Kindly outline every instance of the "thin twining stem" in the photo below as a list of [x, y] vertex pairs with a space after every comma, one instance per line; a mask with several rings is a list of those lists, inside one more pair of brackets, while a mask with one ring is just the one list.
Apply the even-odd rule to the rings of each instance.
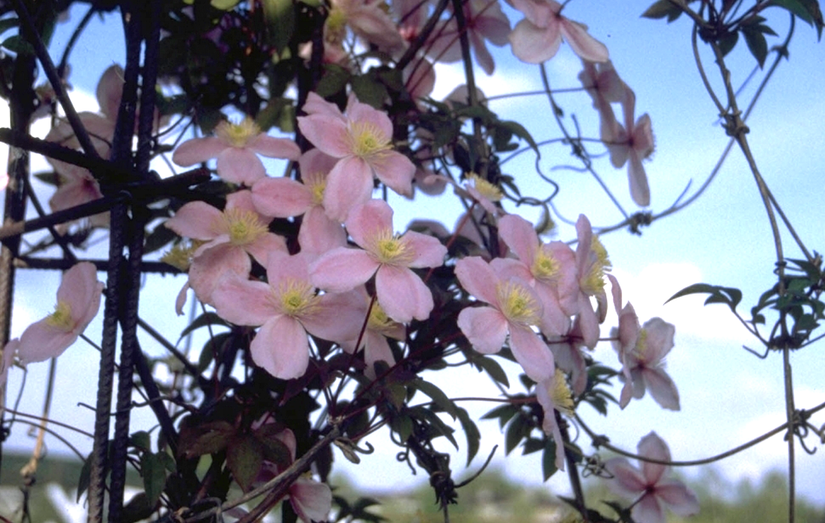
[[[663, 461], [636, 454], [610, 444], [605, 436], [599, 435], [589, 428], [579, 416], [575, 414], [575, 419], [577, 422], [594, 442], [594, 446], [607, 448], [609, 450], [626, 457], [633, 458], [646, 462], [672, 466], [695, 466], [709, 464], [731, 456], [736, 454], [760, 443], [779, 433], [784, 431], [795, 422], [790, 423], [786, 422], [779, 426], [741, 445], [717, 455], [701, 459], [685, 461]], [[808, 414], [812, 414], [825, 409], [825, 402], [811, 409], [804, 410]]]

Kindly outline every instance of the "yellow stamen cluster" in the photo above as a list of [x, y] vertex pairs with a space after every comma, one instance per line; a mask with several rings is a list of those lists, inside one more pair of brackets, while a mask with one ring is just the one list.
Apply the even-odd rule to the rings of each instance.
[[405, 238], [396, 234], [393, 234], [391, 230], [385, 230], [378, 234], [374, 240], [373, 247], [371, 250], [377, 261], [383, 264], [407, 266], [414, 258], [414, 252], [410, 248]]
[[345, 11], [337, 7], [332, 7], [328, 14], [325, 24], [325, 39], [331, 43], [339, 43], [344, 40], [346, 27], [348, 21], [348, 17]]
[[467, 173], [465, 176], [466, 180], [473, 186], [478, 193], [492, 202], [498, 202], [503, 199], [504, 194], [500, 188], [475, 173]]
[[322, 205], [326, 184], [326, 180], [322, 174], [319, 173], [311, 178], [305, 179], [305, 182], [310, 189], [312, 193], [313, 204], [318, 205]]
[[287, 279], [279, 285], [277, 296], [280, 303], [280, 307], [284, 314], [293, 317], [303, 317], [311, 314], [315, 312], [320, 304], [320, 296], [316, 295], [314, 288], [309, 282]]
[[557, 259], [550, 253], [539, 247], [536, 252], [531, 269], [532, 274], [534, 275], [536, 279], [546, 282], [554, 280], [560, 271], [560, 265]]
[[369, 330], [380, 333], [391, 332], [399, 324], [388, 317], [386, 313], [380, 305], [376, 302], [374, 302], [371, 308], [367, 326]]
[[591, 265], [583, 283], [583, 290], [588, 294], [592, 295], [602, 291], [605, 286], [605, 272], [610, 270], [612, 266], [605, 247], [596, 235], [593, 235], [591, 243], [591, 252], [595, 255], [595, 259]]
[[74, 326], [74, 321], [72, 317], [70, 305], [63, 301], [59, 301], [55, 308], [55, 311], [47, 317], [46, 322], [49, 326], [53, 327], [62, 331], [70, 331]]
[[230, 237], [231, 244], [237, 246], [244, 246], [250, 244], [268, 232], [268, 228], [253, 211], [242, 209], [229, 209], [223, 213], [226, 229]]
[[161, 261], [178, 269], [183, 272], [187, 272], [191, 263], [192, 259], [194, 253], [202, 242], [193, 242], [188, 245], [181, 243], [176, 244], [161, 257]]
[[520, 284], [516, 282], [507, 282], [503, 283], [498, 283], [496, 291], [501, 311], [508, 320], [514, 323], [527, 326], [537, 325], [540, 321], [540, 309], [538, 304], [532, 295]]
[[245, 147], [250, 140], [261, 133], [261, 129], [252, 118], [246, 117], [239, 125], [228, 121], [223, 121], [218, 124], [215, 129], [215, 133], [220, 139], [234, 147], [241, 148]]
[[566, 382], [564, 373], [560, 370], [556, 368], [554, 379], [553, 381], [554, 385], [553, 389], [550, 393], [555, 409], [562, 413], [572, 416], [575, 406], [572, 398], [572, 394]]
[[359, 158], [363, 159], [367, 159], [392, 148], [389, 140], [377, 126], [369, 122], [353, 122], [350, 127], [350, 134], [353, 154]]
[[646, 354], [648, 347], [647, 340], [648, 334], [647, 330], [643, 328], [639, 331], [637, 339], [636, 344], [632, 351], [638, 360], [643, 361], [646, 359]]

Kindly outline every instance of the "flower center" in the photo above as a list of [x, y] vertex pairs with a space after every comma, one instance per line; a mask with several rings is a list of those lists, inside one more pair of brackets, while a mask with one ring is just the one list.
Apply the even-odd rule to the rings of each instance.
[[532, 273], [536, 279], [546, 282], [554, 280], [558, 274], [560, 269], [560, 265], [558, 261], [551, 253], [546, 252], [540, 247], [537, 251], [531, 269]]
[[69, 304], [63, 301], [59, 301], [55, 308], [55, 311], [47, 317], [46, 322], [49, 326], [53, 327], [62, 331], [71, 331], [74, 325], [74, 321], [71, 314], [71, 308]]
[[531, 293], [529, 293], [525, 287], [518, 283], [512, 282], [499, 283], [496, 290], [501, 311], [509, 321], [525, 326], [536, 325], [540, 322], [540, 309], [538, 304]]
[[591, 254], [594, 258], [582, 285], [582, 290], [587, 294], [592, 295], [596, 294], [604, 289], [605, 284], [604, 275], [612, 266], [605, 248], [597, 236], [593, 234], [591, 244]]
[[239, 124], [226, 121], [222, 121], [216, 126], [215, 131], [216, 136], [224, 142], [234, 147], [239, 148], [245, 147], [250, 140], [261, 133], [261, 129], [251, 117], [245, 117], [243, 121]]
[[279, 285], [277, 294], [283, 313], [292, 317], [300, 317], [309, 315], [315, 312], [319, 306], [320, 296], [315, 295], [314, 288], [309, 282], [290, 279], [288, 279]]
[[646, 362], [646, 354], [648, 347], [647, 341], [648, 333], [646, 329], [643, 328], [639, 330], [637, 339], [636, 344], [632, 352], [637, 359], [641, 362]]
[[487, 180], [474, 173], [468, 173], [465, 177], [469, 184], [482, 196], [493, 202], [501, 201], [504, 195], [500, 188]]
[[377, 238], [375, 239], [373, 253], [377, 260], [383, 264], [407, 266], [412, 260], [415, 255], [410, 248], [406, 239], [401, 236], [393, 234], [390, 230], [386, 230], [378, 234]]
[[161, 258], [161, 261], [170, 265], [184, 272], [187, 272], [190, 266], [193, 254], [203, 242], [195, 241], [191, 241], [189, 245], [182, 243], [175, 244], [169, 251], [165, 252]]
[[369, 122], [352, 122], [350, 128], [350, 134], [352, 142], [352, 151], [355, 156], [362, 159], [367, 159], [373, 157], [381, 152], [389, 150], [391, 146], [389, 140], [377, 126]]
[[313, 204], [318, 206], [322, 205], [325, 190], [326, 186], [326, 181], [322, 174], [319, 173], [317, 176], [312, 177], [312, 179], [305, 180], [311, 191], [312, 195]]
[[230, 241], [232, 245], [239, 246], [249, 245], [268, 232], [268, 228], [253, 211], [242, 209], [233, 208], [225, 211], [222, 216], [226, 223], [226, 229], [230, 237]]
[[566, 382], [565, 376], [561, 370], [556, 369], [553, 382], [554, 386], [551, 392], [551, 398], [556, 410], [568, 415], [572, 415], [574, 410], [574, 403], [572, 398], [572, 394]]
[[325, 34], [327, 40], [333, 43], [338, 43], [343, 41], [348, 18], [345, 11], [338, 7], [333, 7], [329, 12], [325, 22], [326, 36]]
[[378, 333], [382, 333], [392, 331], [397, 324], [398, 323], [388, 317], [382, 307], [376, 302], [374, 302], [371, 308], [367, 326], [368, 329]]

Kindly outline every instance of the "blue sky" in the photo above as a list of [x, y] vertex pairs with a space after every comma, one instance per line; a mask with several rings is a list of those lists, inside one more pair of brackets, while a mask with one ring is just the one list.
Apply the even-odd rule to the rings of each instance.
[[[682, 412], [663, 411], [649, 396], [632, 402], [623, 413], [614, 405], [606, 419], [585, 406], [580, 413], [594, 430], [607, 434], [616, 445], [632, 451], [640, 438], [653, 429], [668, 442], [675, 460], [697, 459], [725, 451], [784, 422], [781, 359], [776, 353], [761, 361], [742, 349], [743, 344], [759, 349], [723, 305], [704, 307], [697, 296], [662, 305], [667, 298], [688, 284], [703, 282], [738, 287], [745, 293], [743, 312], [771, 284], [774, 260], [770, 231], [755, 185], [741, 154], [735, 149], [713, 183], [696, 203], [644, 230], [640, 238], [621, 230], [603, 237], [626, 299], [633, 303], [642, 321], [657, 315], [676, 325], [676, 346], [668, 359], [668, 370], [681, 392]], [[728, 140], [716, 122], [718, 114], [704, 90], [691, 55], [689, 25], [683, 18], [672, 24], [638, 18], [649, 1], [577, 0], [565, 7], [565, 15], [588, 24], [591, 34], [608, 46], [616, 70], [637, 95], [636, 112], [651, 114], [657, 149], [646, 166], [652, 193], [651, 211], [659, 213], [674, 202], [689, 183], [692, 191], [705, 181]], [[825, 75], [825, 50], [807, 25], [798, 23], [788, 62], [782, 63], [749, 122], [750, 141], [763, 176], [810, 249], [822, 250], [823, 157], [821, 131], [825, 115], [825, 99], [820, 95]], [[77, 403], [94, 404], [97, 352], [81, 342], [59, 359], [53, 417], [92, 428], [93, 415]], [[614, 225], [622, 216], [588, 175], [570, 171], [551, 172], [563, 189], [554, 204], [570, 220], [583, 211], [596, 227]], [[71, 81], [76, 89], [93, 93], [99, 75], [112, 63], [122, 63], [122, 46], [100, 44], [113, 41], [117, 20], [107, 29], [95, 20], [75, 51]], [[50, 312], [59, 278], [56, 274], [22, 272], [18, 288], [13, 330], [18, 335], [27, 324]], [[497, 69], [492, 78], [477, 70], [478, 83], [488, 96], [541, 88], [538, 68], [515, 61], [507, 47], [495, 50]], [[184, 278], [147, 277], [141, 308], [146, 319], [174, 338], [186, 322], [172, 316], [172, 302]], [[383, 446], [359, 466], [343, 467], [364, 486], [408, 485], [427, 481], [394, 461], [395, 447]], [[499, 100], [490, 105], [503, 117], [523, 122], [537, 140], [559, 136], [547, 100], [536, 96]], [[756, 478], [767, 469], [784, 467], [784, 443], [780, 435], [719, 465], [728, 478]], [[798, 409], [824, 402], [823, 362], [815, 346], [792, 355]], [[441, 220], [451, 228], [460, 211], [449, 194], [438, 198], [419, 197], [413, 202], [393, 201], [398, 207], [397, 227], [416, 216]], [[797, 451], [798, 483], [801, 493], [825, 503], [820, 487], [825, 479], [820, 452], [812, 456]], [[553, 87], [577, 87], [580, 62], [565, 45], [547, 66]], [[599, 127], [586, 94], [574, 93], [556, 97], [567, 113], [576, 112], [585, 136], [597, 137]], [[529, 152], [506, 164], [505, 171], [517, 177], [524, 191], [542, 197], [549, 188], [535, 181], [534, 158]], [[605, 156], [595, 162], [599, 173], [628, 212], [637, 210], [630, 199], [625, 169], [614, 170]], [[456, 396], [495, 394], [495, 389], [471, 370], [458, 377], [451, 376], [444, 389]], [[47, 365], [31, 365], [22, 410], [37, 413], [42, 399]], [[506, 463], [509, 474], [531, 483], [542, 482], [539, 461], [514, 455]], [[734, 84], [739, 85], [756, 65], [742, 42], [729, 56]], [[542, 169], [576, 162], [562, 145], [542, 149]], [[454, 68], [438, 67], [439, 94], [451, 91], [458, 74]], [[481, 455], [503, 441], [494, 422], [487, 424]], [[616, 367], [618, 363], [608, 343], [596, 349], [596, 358]], [[56, 35], [55, 48], [62, 49], [69, 27], [82, 15], [78, 10]], [[8, 444], [16, 448], [30, 448], [32, 441], [17, 429]], [[761, 71], [742, 92], [741, 107], [747, 104], [761, 78]], [[787, 16], [768, 16], [778, 34], [787, 30]], [[13, 402], [22, 372], [12, 373], [8, 403]], [[710, 77], [718, 77], [709, 53], [702, 51]], [[561, 223], [559, 239], [572, 239], [572, 228]], [[81, 437], [71, 439], [87, 453], [91, 442]], [[488, 404], [466, 406], [479, 415], [489, 409]], [[99, 319], [86, 331], [94, 338], [100, 333]], [[463, 449], [452, 463], [458, 471], [464, 462]], [[553, 479], [550, 488], [564, 492], [564, 482]], [[789, 257], [800, 257], [784, 235]], [[157, 355], [161, 351], [146, 340], [145, 350]], [[825, 422], [822, 413], [811, 420], [818, 426]], [[60, 453], [63, 445], [52, 441], [49, 447]], [[595, 144], [590, 151], [595, 154], [604, 150]], [[585, 436], [579, 442], [591, 451]]]

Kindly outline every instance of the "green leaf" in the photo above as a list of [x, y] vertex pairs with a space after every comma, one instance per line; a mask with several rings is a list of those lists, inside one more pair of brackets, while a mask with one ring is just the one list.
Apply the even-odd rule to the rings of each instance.
[[257, 476], [263, 463], [264, 454], [259, 441], [253, 435], [248, 434], [233, 439], [227, 450], [226, 460], [227, 466], [232, 473], [235, 480], [244, 492], [249, 492], [252, 483]]
[[144, 243], [144, 254], [146, 254], [157, 251], [173, 241], [178, 237], [176, 233], [163, 224], [160, 224], [150, 233], [146, 237]]
[[537, 144], [531, 135], [524, 126], [517, 122], [513, 121], [502, 121], [497, 124], [506, 129], [527, 142], [531, 148], [535, 151], [538, 156], [541, 156]]
[[141, 458], [141, 472], [143, 479], [144, 488], [148, 504], [152, 507], [154, 507], [164, 489], [167, 476], [166, 471], [165, 460], [159, 455], [149, 452], [144, 452]]
[[484, 370], [492, 379], [508, 388], [509, 388], [509, 381], [505, 372], [498, 362], [493, 358], [485, 356], [481, 356], [472, 360], [472, 363]]
[[139, 431], [134, 433], [130, 437], [130, 444], [135, 447], [143, 450], [151, 452], [151, 438], [148, 432], [144, 431]]
[[738, 32], [731, 32], [717, 40], [717, 43], [723, 56], [726, 56], [735, 46], [738, 41]]
[[211, 6], [217, 9], [227, 11], [235, 7], [241, 0], [211, 0]]
[[121, 523], [133, 523], [148, 519], [154, 510], [154, 505], [150, 504], [148, 500], [148, 496], [144, 493], [137, 493], [123, 508], [123, 512], [120, 519]]
[[35, 55], [34, 49], [31, 44], [19, 35], [13, 35], [5, 40], [0, 45], [13, 52], [19, 55]]
[[197, 457], [206, 454], [210, 454], [218, 452], [224, 449], [228, 444], [235, 432], [234, 426], [225, 421], [214, 421], [210, 422], [192, 425], [186, 423], [181, 427], [179, 445], [179, 452], [183, 457], [190, 458]]
[[555, 463], [556, 442], [547, 437], [544, 450], [542, 457], [542, 470], [544, 481], [546, 481], [558, 470]]
[[519, 413], [519, 408], [516, 406], [508, 403], [493, 409], [484, 415], [483, 415], [481, 419], [499, 419], [500, 428], [503, 428], [513, 417]]
[[787, 10], [809, 24], [816, 27], [818, 35], [818, 39], [821, 39], [822, 31], [825, 26], [825, 22], [818, 0], [772, 0], [770, 4]]
[[768, 48], [766, 40], [762, 31], [747, 26], [742, 28], [742, 33], [748, 48], [751, 53], [757, 61], [761, 69], [763, 66], [768, 52]]
[[292, 0], [262, 0], [265, 19], [267, 23], [267, 33], [269, 44], [279, 52], [286, 49], [293, 34], [295, 26], [295, 14]]
[[481, 435], [477, 426], [472, 418], [464, 408], [456, 407], [456, 413], [464, 431], [467, 442], [467, 465], [468, 467], [479, 450]]
[[735, 288], [724, 287], [701, 283], [697, 283], [689, 286], [681, 290], [668, 299], [665, 304], [677, 298], [693, 294], [703, 294], [708, 293], [711, 295], [705, 300], [705, 305], [712, 303], [725, 303], [735, 312], [736, 307], [742, 299], [742, 295], [741, 291]]
[[455, 420], [457, 414], [455, 405], [443, 391], [433, 384], [422, 379], [418, 378], [414, 383], [415, 388], [430, 397], [436, 405], [446, 412]]
[[351, 73], [346, 69], [340, 66], [333, 64], [327, 64], [324, 68], [324, 73], [315, 90], [318, 95], [324, 98], [329, 97], [343, 91], [350, 79]]
[[388, 96], [387, 88], [382, 83], [378, 82], [374, 75], [368, 74], [359, 76], [352, 77], [351, 82], [352, 88], [360, 102], [367, 104], [375, 108], [380, 108]]
[[668, 23], [672, 22], [678, 18], [682, 14], [683, 10], [669, 0], [658, 0], [647, 9], [641, 16], [642, 17], [652, 19], [658, 19], [667, 18]]
[[521, 416], [514, 417], [507, 428], [505, 436], [505, 454], [509, 454], [530, 432], [530, 428], [525, 419]]
[[454, 429], [450, 427], [434, 412], [426, 408], [416, 408], [414, 411], [416, 415], [422, 422], [426, 424], [431, 433], [435, 436], [443, 436], [447, 438], [458, 451], [459, 446], [453, 434]]
[[228, 324], [214, 312], [206, 312], [195, 318], [192, 323], [183, 330], [180, 336], [181, 340], [183, 338], [193, 331], [199, 328], [211, 325], [215, 325], [228, 326]]
[[400, 441], [405, 442], [411, 436], [413, 429], [413, 424], [411, 418], [405, 414], [400, 414], [390, 419], [390, 426], [392, 430], [396, 432], [399, 436]]

